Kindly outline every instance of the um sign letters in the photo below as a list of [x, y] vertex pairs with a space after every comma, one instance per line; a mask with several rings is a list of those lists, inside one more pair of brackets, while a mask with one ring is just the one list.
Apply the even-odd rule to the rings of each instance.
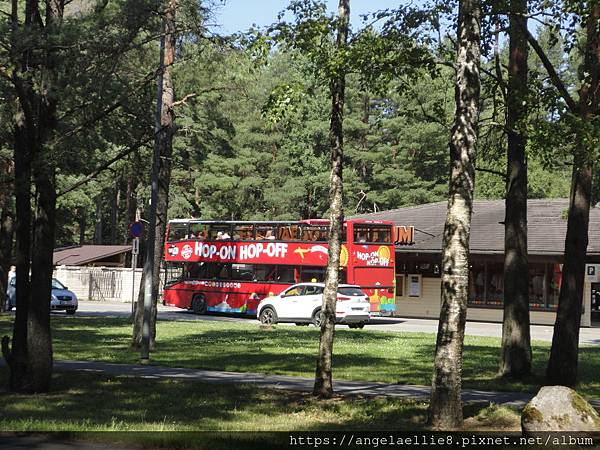
[[394, 229], [394, 243], [397, 245], [410, 245], [414, 244], [414, 226], [396, 226]]

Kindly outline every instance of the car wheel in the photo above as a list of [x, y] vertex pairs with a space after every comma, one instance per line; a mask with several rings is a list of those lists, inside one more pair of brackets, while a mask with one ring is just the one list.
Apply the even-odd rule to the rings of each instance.
[[296, 322], [295, 325], [298, 326], [308, 326], [309, 324], [305, 322]]
[[66, 313], [69, 315], [74, 315], [76, 311], [76, 309], [69, 309], [65, 311], [67, 312]]
[[348, 324], [349, 328], [358, 329], [363, 329], [365, 325], [365, 322], [358, 322], [360, 323]]
[[192, 310], [195, 314], [200, 315], [202, 315], [206, 313], [207, 306], [205, 296], [201, 294], [200, 294], [193, 296], [192, 305]]
[[259, 321], [260, 321], [262, 325], [266, 325], [268, 326], [273, 325], [277, 323], [277, 315], [275, 311], [275, 310], [270, 307], [265, 307], [260, 313], [259, 317]]
[[313, 314], [312, 321], [315, 326], [316, 327], [320, 328], [323, 320], [323, 312], [319, 309]]

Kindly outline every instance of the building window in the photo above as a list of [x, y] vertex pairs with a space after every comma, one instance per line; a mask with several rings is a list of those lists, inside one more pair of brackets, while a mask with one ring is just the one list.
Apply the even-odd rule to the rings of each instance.
[[418, 274], [422, 275], [426, 277], [441, 277], [441, 265], [437, 262], [429, 260], [418, 260], [416, 261], [397, 261], [396, 266], [396, 273], [401, 274]]
[[487, 264], [487, 277], [486, 290], [487, 288], [486, 304], [493, 306], [502, 306], [504, 299], [504, 281], [503, 264]]
[[408, 280], [407, 286], [408, 290], [408, 297], [416, 298], [421, 297], [422, 293], [422, 276], [417, 274], [410, 274], [407, 276]]
[[484, 305], [486, 300], [485, 295], [486, 273], [486, 266], [482, 263], [477, 264], [472, 264], [469, 275], [469, 304], [478, 305]]
[[529, 290], [529, 302], [531, 307], [535, 308], [546, 307], [547, 276], [545, 265], [533, 265], [530, 267]]
[[551, 308], [555, 308], [558, 306], [558, 302], [562, 280], [562, 273], [560, 264], [547, 264], [548, 272], [547, 276], [549, 280], [548, 287], [547, 307]]
[[[499, 263], [474, 263], [471, 267], [469, 277], [469, 305], [476, 306], [502, 307], [504, 303], [504, 282], [503, 265]], [[531, 310], [540, 309], [555, 309], [557, 305], [562, 275], [560, 264], [530, 264], [529, 284], [529, 302]]]
[[396, 296], [399, 297], [403, 297], [405, 294], [404, 286], [405, 284], [405, 276], [402, 274], [396, 274]]

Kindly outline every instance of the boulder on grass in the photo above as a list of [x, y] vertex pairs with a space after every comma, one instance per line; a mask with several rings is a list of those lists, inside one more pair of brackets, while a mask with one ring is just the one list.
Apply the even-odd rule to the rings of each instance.
[[527, 435], [546, 432], [600, 432], [600, 417], [593, 407], [575, 391], [565, 386], [546, 386], [541, 388], [537, 395], [524, 407], [521, 417], [522, 432]]

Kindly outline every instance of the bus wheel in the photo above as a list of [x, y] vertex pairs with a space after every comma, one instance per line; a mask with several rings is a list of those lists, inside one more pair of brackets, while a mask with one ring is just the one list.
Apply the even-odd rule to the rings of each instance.
[[277, 322], [277, 315], [275, 311], [270, 307], [265, 307], [260, 313], [259, 317], [259, 321], [260, 321], [262, 325], [267, 325], [267, 326], [276, 324]]
[[312, 321], [315, 326], [316, 327], [320, 328], [322, 323], [323, 317], [323, 312], [319, 309], [313, 314]]
[[205, 314], [206, 312], [207, 304], [206, 306], [206, 301], [204, 295], [200, 294], [193, 296], [192, 305], [192, 309], [195, 314], [200, 315]]

